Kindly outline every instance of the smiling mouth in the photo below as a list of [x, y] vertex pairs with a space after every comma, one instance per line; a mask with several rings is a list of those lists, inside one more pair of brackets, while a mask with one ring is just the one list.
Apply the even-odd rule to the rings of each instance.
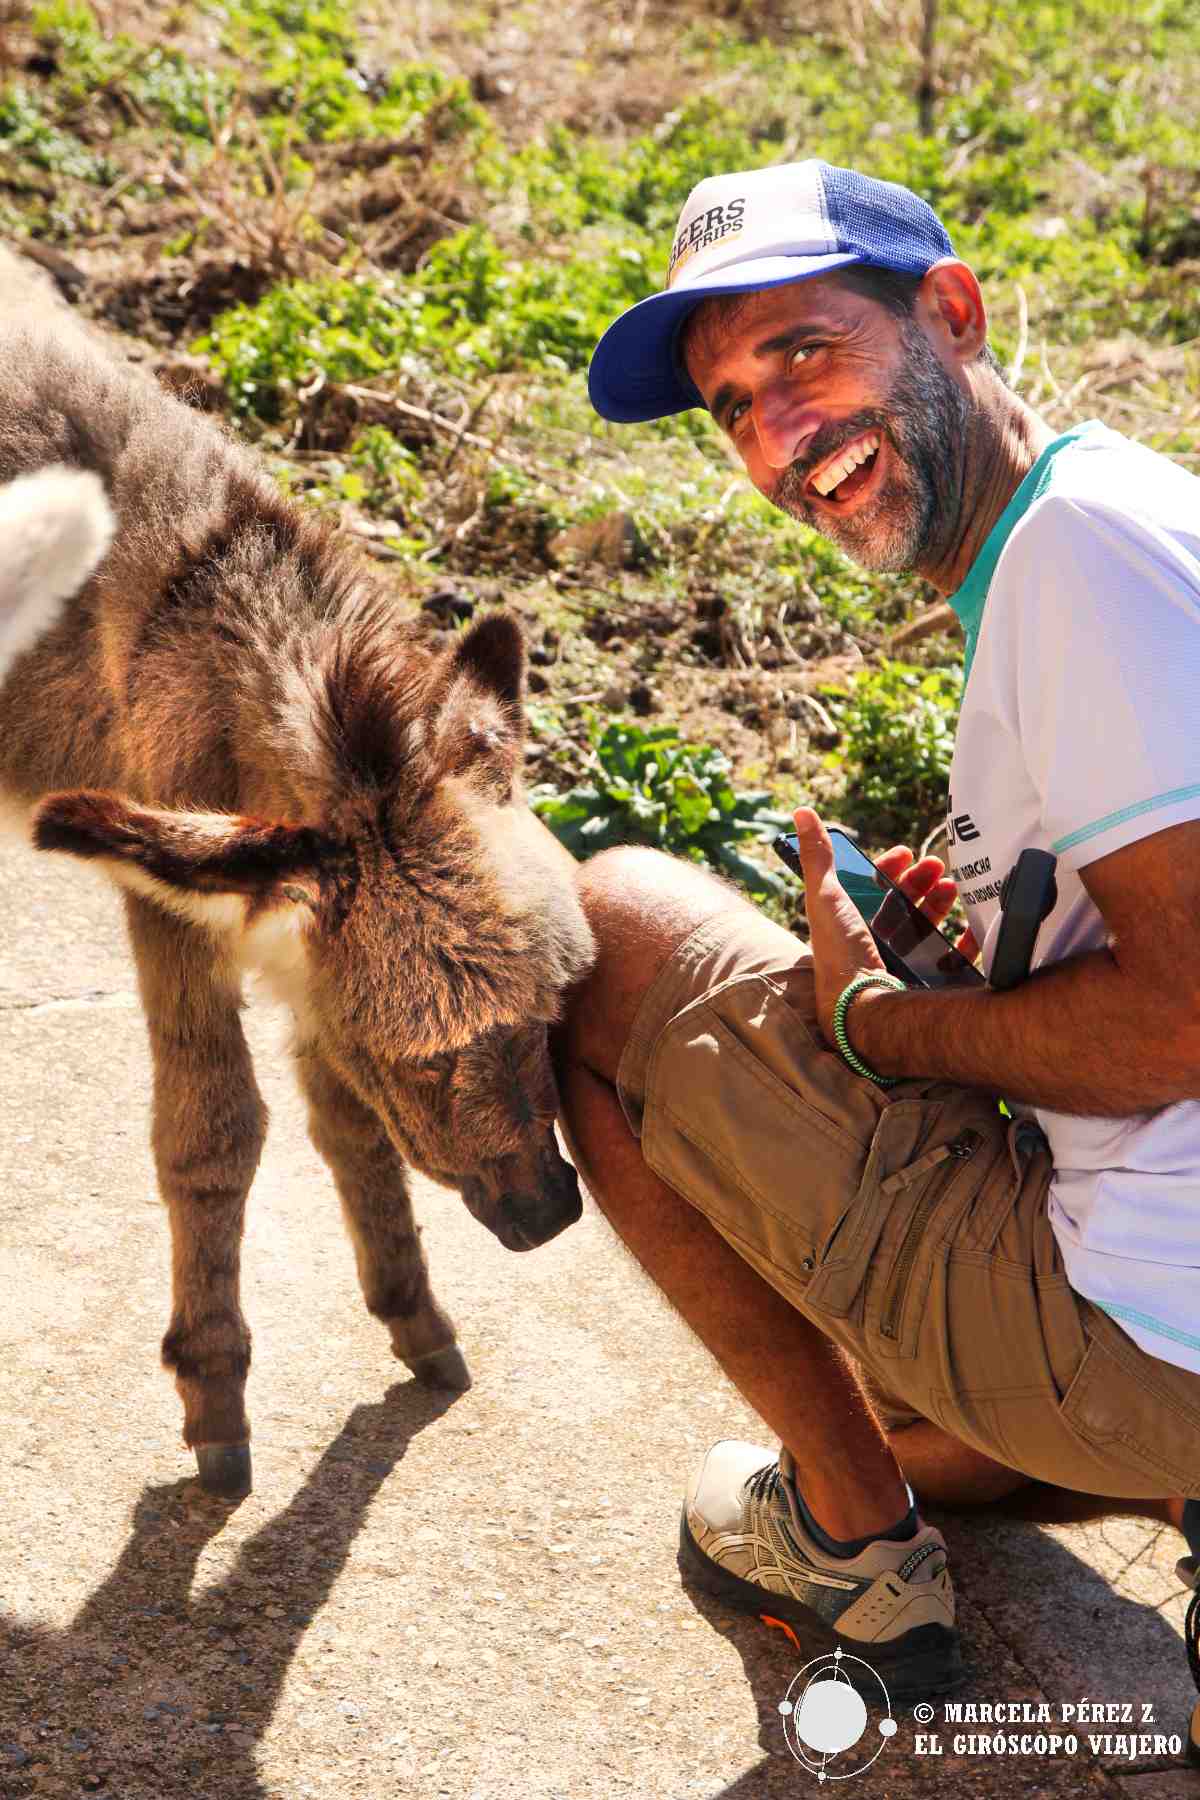
[[806, 483], [806, 494], [815, 496], [828, 505], [841, 506], [856, 498], [866, 489], [877, 466], [881, 439], [879, 432], [868, 432], [853, 440], [822, 464]]

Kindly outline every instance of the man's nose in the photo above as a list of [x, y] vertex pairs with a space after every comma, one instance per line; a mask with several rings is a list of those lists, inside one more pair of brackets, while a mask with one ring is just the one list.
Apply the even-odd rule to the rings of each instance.
[[800, 456], [822, 422], [821, 415], [798, 395], [793, 384], [783, 379], [764, 384], [752, 398], [752, 416], [761, 455], [770, 468], [781, 470], [787, 468]]

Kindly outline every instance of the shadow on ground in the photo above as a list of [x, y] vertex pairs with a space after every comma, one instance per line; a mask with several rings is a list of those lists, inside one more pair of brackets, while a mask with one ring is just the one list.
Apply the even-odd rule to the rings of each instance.
[[9, 1800], [28, 1795], [99, 1793], [107, 1800], [162, 1800], [184, 1794], [252, 1800], [265, 1795], [255, 1769], [254, 1748], [270, 1722], [290, 1663], [309, 1624], [330, 1593], [374, 1498], [415, 1438], [458, 1398], [406, 1381], [391, 1387], [382, 1403], [356, 1407], [291, 1505], [245, 1543], [227, 1577], [194, 1598], [190, 1592], [201, 1553], [225, 1525], [232, 1509], [187, 1482], [147, 1487], [135, 1507], [131, 1536], [115, 1567], [65, 1631], [55, 1632], [0, 1613], [0, 1792]]
[[[931, 1718], [919, 1724], [911, 1702], [891, 1708], [899, 1729], [881, 1751], [889, 1796], [981, 1793], [995, 1800], [1009, 1792], [1024, 1794], [1036, 1773], [1039, 1795], [1074, 1796], [1085, 1790], [1095, 1761], [1119, 1765], [1119, 1756], [1092, 1757], [1088, 1733], [1152, 1732], [1185, 1734], [1194, 1697], [1178, 1632], [1152, 1602], [1143, 1603], [1116, 1592], [1103, 1574], [1032, 1523], [1009, 1517], [989, 1518], [983, 1511], [949, 1515], [927, 1509], [926, 1516], [946, 1535], [956, 1587], [967, 1679], [952, 1695], [933, 1701]], [[717, 1601], [681, 1571], [683, 1589], [698, 1612], [737, 1651], [757, 1711], [759, 1743], [767, 1758], [705, 1800], [759, 1800], [763, 1796], [795, 1792], [797, 1781], [809, 1781], [787, 1748], [779, 1708], [793, 1678], [814, 1654], [790, 1646], [782, 1633]], [[995, 1759], [981, 1754], [953, 1754], [953, 1734], [1037, 1728], [945, 1721], [944, 1703], [995, 1702], [1016, 1698], [1048, 1701], [1054, 1722], [1042, 1730], [1077, 1734], [1080, 1749], [1056, 1762], [1044, 1757]], [[1062, 1682], [1038, 1681], [1012, 1649], [1014, 1617], [1036, 1611], [1035, 1594], [1054, 1599], [1060, 1655], [1050, 1658]], [[1170, 1698], [1155, 1707], [1154, 1724], [1071, 1725], [1060, 1722], [1060, 1705], [1084, 1698], [1132, 1701], [1134, 1721], [1140, 1718], [1139, 1703], [1156, 1689]], [[863, 1767], [879, 1746], [878, 1725], [885, 1709], [868, 1705], [868, 1730], [859, 1744], [825, 1766], [842, 1780]], [[1145, 1695], [1127, 1693], [1126, 1654], [1132, 1641], [1147, 1678]], [[1148, 1755], [1136, 1760], [1138, 1770], [1187, 1768], [1183, 1758]], [[942, 1755], [916, 1755], [916, 1732], [939, 1733]], [[994, 1595], [1007, 1585], [1013, 1612], [994, 1617]], [[1048, 1638], [1040, 1634], [1036, 1661], [1045, 1668]], [[1106, 1646], [1122, 1647], [1108, 1674]]]

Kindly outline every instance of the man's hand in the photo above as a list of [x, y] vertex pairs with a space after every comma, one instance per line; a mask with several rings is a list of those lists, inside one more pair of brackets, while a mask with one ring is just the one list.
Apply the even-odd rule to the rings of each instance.
[[[827, 830], [815, 812], [802, 807], [794, 815], [805, 885], [806, 905], [813, 954], [818, 1022], [826, 1039], [833, 1044], [832, 1014], [837, 1000], [848, 983], [861, 973], [885, 968], [869, 928], [843, 888], [835, 872], [834, 851]], [[957, 893], [956, 883], [945, 875], [945, 864], [933, 855], [915, 861], [910, 850], [899, 845], [880, 855], [875, 862], [938, 927], [950, 911]], [[971, 961], [979, 952], [970, 931], [961, 934], [956, 946]]]
[[[1121, 1120], [1182, 1101], [1200, 1102], [1200, 960], [1187, 953], [1200, 907], [1200, 819], [1155, 832], [1084, 866], [1080, 877], [1107, 927], [1107, 945], [1036, 968], [1027, 981], [1004, 993], [983, 986], [895, 995], [870, 989], [850, 1008], [850, 1039], [861, 1060], [885, 1078], [941, 1080], [1053, 1111]], [[812, 929], [819, 1023], [828, 1035], [835, 999], [852, 975], [879, 966], [861, 922], [836, 903], [829, 837], [810, 809], [796, 813]], [[895, 848], [878, 861], [934, 921], [943, 915], [952, 889], [935, 858], [913, 863], [909, 852]], [[971, 956], [975, 949], [969, 938], [958, 947]]]

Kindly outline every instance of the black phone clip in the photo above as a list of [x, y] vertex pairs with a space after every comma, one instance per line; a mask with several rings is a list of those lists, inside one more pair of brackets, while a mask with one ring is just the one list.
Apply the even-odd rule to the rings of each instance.
[[1057, 903], [1056, 858], [1051, 852], [1030, 848], [1023, 851], [1005, 877], [1000, 890], [1001, 924], [988, 976], [989, 986], [999, 990], [1011, 989], [1026, 979], [1030, 971], [1034, 947], [1041, 923]]

